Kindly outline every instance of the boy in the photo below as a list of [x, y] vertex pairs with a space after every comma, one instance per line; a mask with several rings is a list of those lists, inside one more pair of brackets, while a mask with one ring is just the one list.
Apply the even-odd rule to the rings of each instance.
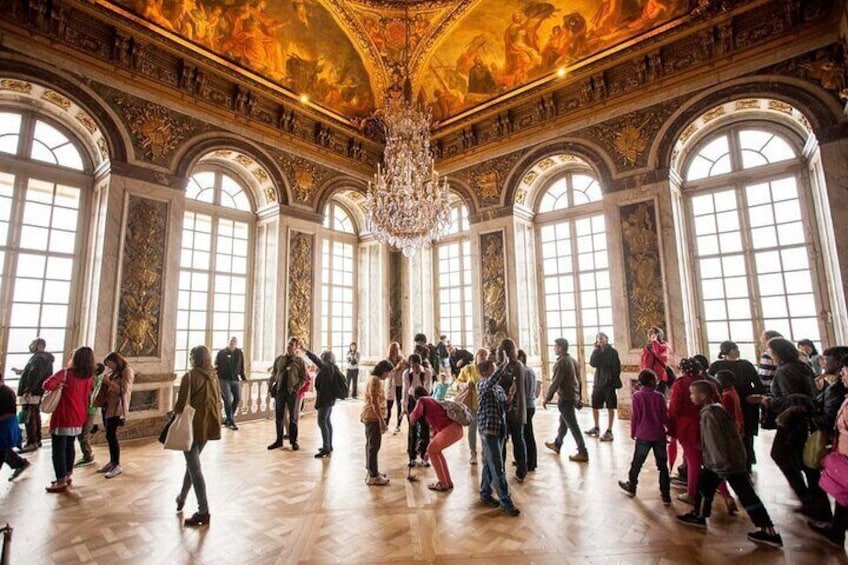
[[448, 389], [450, 385], [447, 381], [447, 375], [444, 371], [439, 374], [439, 383], [435, 385], [433, 393], [433, 397], [437, 400], [445, 400]]
[[381, 444], [381, 437], [388, 427], [384, 415], [387, 409], [385, 391], [383, 381], [393, 369], [393, 364], [387, 360], [382, 360], [374, 368], [366, 383], [365, 388], [364, 404], [361, 413], [361, 421], [365, 424], [366, 442], [366, 455], [368, 474], [365, 483], [369, 486], [384, 486], [389, 484], [389, 479], [383, 474], [378, 471], [378, 455]]
[[695, 498], [695, 509], [690, 513], [678, 516], [678, 521], [686, 525], [702, 528], [706, 528], [706, 520], [710, 515], [712, 502], [715, 491], [722, 480], [726, 480], [736, 493], [752, 521], [760, 530], [747, 534], [747, 539], [753, 542], [782, 548], [782, 538], [775, 530], [766, 510], [753, 488], [746, 470], [747, 458], [743, 443], [734, 423], [725, 409], [715, 401], [713, 386], [708, 381], [694, 381], [689, 388], [691, 401], [700, 407], [700, 426], [703, 455], [703, 469], [700, 475]]
[[637, 377], [642, 388], [632, 396], [631, 436], [636, 442], [633, 458], [630, 469], [628, 481], [619, 481], [619, 485], [631, 498], [635, 496], [638, 482], [638, 476], [649, 452], [653, 451], [655, 461], [659, 471], [659, 485], [663, 505], [668, 508], [671, 504], [670, 485], [666, 440], [668, 424], [668, 413], [664, 396], [656, 390], [657, 382], [656, 374], [651, 369], [643, 369]]

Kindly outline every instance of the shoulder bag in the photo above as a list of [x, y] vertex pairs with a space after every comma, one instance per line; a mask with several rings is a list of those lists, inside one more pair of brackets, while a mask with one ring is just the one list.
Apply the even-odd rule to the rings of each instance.
[[803, 460], [804, 466], [810, 469], [820, 469], [823, 460], [827, 454], [827, 446], [829, 442], [828, 434], [823, 430], [817, 429], [809, 435], [805, 443], [803, 453]]
[[62, 396], [63, 389], [67, 376], [67, 369], [65, 369], [60, 384], [54, 389], [46, 392], [42, 397], [42, 401], [40, 407], [41, 412], [46, 413], [53, 413], [58, 406]]
[[190, 451], [193, 441], [193, 421], [195, 410], [190, 403], [192, 394], [191, 383], [188, 383], [188, 391], [185, 406], [182, 412], [175, 415], [168, 428], [164, 444], [165, 449], [184, 451]]

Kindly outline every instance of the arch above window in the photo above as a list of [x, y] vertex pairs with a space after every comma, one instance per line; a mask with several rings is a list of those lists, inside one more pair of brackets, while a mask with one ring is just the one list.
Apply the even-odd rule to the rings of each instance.
[[[86, 168], [86, 160], [77, 140], [71, 137], [61, 129], [30, 113], [25, 113], [10, 111], [0, 112], [0, 152], [84, 172]], [[21, 144], [27, 142], [27, 147]]]
[[712, 137], [707, 137], [697, 149], [696, 153], [690, 158], [686, 169], [685, 180], [690, 182], [795, 159], [799, 153], [783, 135], [766, 126], [742, 124], [721, 130]]
[[246, 212], [253, 212], [252, 205], [244, 186], [226, 172], [219, 170], [199, 171], [190, 177], [186, 189], [186, 197], [191, 200], [220, 206]]
[[556, 153], [544, 157], [535, 162], [523, 175], [515, 194], [515, 203], [541, 213], [562, 210], [600, 201], [604, 195], [594, 169], [586, 160], [574, 154], [568, 153]]
[[357, 233], [355, 224], [351, 215], [345, 207], [335, 200], [331, 200], [327, 205], [325, 209], [324, 220], [324, 227], [331, 230], [355, 235]]
[[600, 201], [603, 197], [598, 181], [591, 175], [584, 171], [574, 170], [569, 170], [559, 176], [540, 197], [537, 212], [542, 213], [562, 210]]
[[450, 199], [450, 223], [444, 235], [452, 235], [464, 232], [469, 230], [468, 209], [463, 200], [455, 194], [451, 192]]

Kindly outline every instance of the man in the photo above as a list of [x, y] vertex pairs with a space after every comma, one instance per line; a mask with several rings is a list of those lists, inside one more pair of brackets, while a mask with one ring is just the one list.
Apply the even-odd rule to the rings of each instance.
[[42, 425], [40, 408], [41, 398], [44, 392], [42, 387], [45, 380], [53, 374], [53, 366], [54, 356], [46, 351], [46, 341], [41, 338], [35, 338], [28, 347], [33, 355], [22, 371], [13, 367], [12, 371], [21, 376], [18, 388], [18, 396], [22, 398], [27, 441], [21, 453], [33, 452], [42, 446], [41, 429]]
[[595, 346], [590, 358], [590, 364], [595, 370], [594, 382], [592, 396], [592, 410], [594, 422], [594, 427], [585, 434], [595, 438], [600, 435], [599, 424], [599, 411], [606, 406], [608, 413], [608, 424], [606, 432], [600, 437], [600, 441], [613, 441], [612, 427], [617, 406], [617, 397], [616, 392], [621, 386], [620, 374], [621, 366], [618, 352], [610, 345], [608, 336], [604, 333], [598, 333], [596, 337]]
[[286, 353], [277, 357], [274, 362], [272, 376], [268, 387], [275, 400], [275, 412], [276, 434], [275, 442], [267, 446], [269, 451], [283, 446], [284, 427], [286, 414], [288, 410], [288, 420], [289, 438], [292, 450], [296, 451], [300, 448], [297, 442], [298, 432], [298, 391], [307, 379], [305, 363], [297, 354], [300, 343], [298, 337], [291, 337], [288, 342]]
[[464, 367], [474, 361], [474, 355], [465, 349], [457, 348], [452, 345], [448, 346], [449, 360], [452, 375], [455, 379]]
[[244, 358], [243, 351], [237, 347], [238, 341], [236, 337], [231, 337], [228, 346], [217, 353], [215, 364], [225, 409], [225, 418], [223, 424], [234, 431], [238, 430], [235, 420], [235, 414], [240, 403], [241, 391], [240, 380], [246, 380], [244, 366]]
[[440, 366], [438, 368], [439, 373], [443, 370], [449, 373], [450, 371], [450, 362], [449, 364], [450, 355], [449, 348], [451, 347], [446, 335], [442, 334], [440, 337], [440, 341], [436, 348], [439, 359]]
[[420, 355], [423, 363], [431, 368], [436, 373], [439, 369], [440, 365], [439, 356], [435, 345], [429, 344], [426, 335], [422, 333], [417, 333], [414, 338], [415, 349], [414, 352]]
[[542, 407], [547, 410], [547, 404], [551, 402], [554, 392], [558, 394], [558, 406], [560, 413], [560, 423], [556, 441], [544, 443], [547, 447], [559, 455], [565, 436], [570, 428], [577, 444], [578, 450], [577, 454], [569, 456], [570, 460], [576, 462], [589, 462], [588, 453], [576, 417], [576, 409], [581, 397], [581, 386], [577, 364], [568, 353], [569, 342], [563, 338], [556, 338], [554, 349], [557, 359], [553, 371], [553, 378]]
[[[414, 394], [415, 387], [424, 387], [430, 394], [432, 390], [433, 374], [431, 369], [423, 364], [420, 354], [414, 353], [408, 357], [408, 367], [403, 373], [402, 397], [403, 401], [403, 412], [409, 417], [416, 405]], [[430, 429], [426, 421], [422, 418], [415, 422], [409, 422], [408, 431], [408, 444], [407, 449], [410, 468], [415, 466], [417, 457], [420, 457], [420, 465], [429, 466], [427, 452], [430, 436]]]
[[778, 337], [782, 337], [781, 333], [771, 330], [765, 330], [761, 336], [761, 344], [763, 348], [763, 352], [760, 358], [757, 369], [758, 375], [764, 386], [769, 390], [776, 366], [769, 352], [768, 343], [771, 339]]
[[[508, 516], [517, 516], [521, 513], [514, 505], [510, 496], [504, 469], [502, 453], [506, 430], [505, 411], [506, 395], [502, 387], [498, 385], [497, 379], [493, 378], [494, 364], [487, 359], [477, 365], [481, 380], [477, 383], [478, 401], [477, 424], [482, 446], [484, 466], [481, 475], [480, 499], [483, 503], [493, 507], [498, 507]], [[499, 500], [492, 497], [493, 483], [498, 494]]]

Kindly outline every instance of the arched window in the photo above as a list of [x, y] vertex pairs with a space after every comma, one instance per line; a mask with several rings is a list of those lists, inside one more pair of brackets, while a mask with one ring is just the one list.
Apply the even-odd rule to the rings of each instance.
[[458, 197], [454, 197], [451, 203], [450, 214], [450, 224], [444, 238], [434, 245], [436, 286], [436, 298], [438, 331], [439, 335], [446, 335], [452, 345], [471, 350], [477, 345], [474, 339], [471, 256], [467, 207]]
[[338, 364], [342, 367], [346, 366], [346, 356], [349, 345], [354, 339], [354, 324], [355, 252], [358, 239], [354, 222], [349, 212], [337, 201], [331, 199], [325, 210], [324, 225], [329, 231], [322, 238], [321, 279], [321, 310], [320, 325], [321, 346], [329, 348], [334, 352]]
[[545, 354], [551, 356], [554, 340], [563, 336], [572, 346], [570, 352], [579, 362], [587, 366], [585, 374], [591, 384], [593, 371], [588, 369], [588, 362], [597, 332], [605, 332], [613, 342], [612, 302], [605, 220], [600, 206], [602, 194], [598, 181], [590, 170], [577, 168], [567, 170], [557, 175], [539, 199], [536, 218], [542, 267], [541, 289], [543, 294], [545, 338], [548, 348]]
[[14, 387], [18, 377], [12, 369], [22, 369], [30, 356], [28, 346], [36, 336], [45, 339], [48, 351], [54, 354], [58, 368], [68, 353], [77, 343], [72, 329], [78, 321], [77, 302], [82, 243], [85, 236], [82, 221], [86, 204], [86, 196], [91, 185], [90, 163], [79, 142], [62, 128], [31, 113], [0, 111], [0, 298], [0, 351], [5, 352], [2, 364], [7, 384]]
[[759, 123], [741, 123], [716, 131], [697, 145], [685, 164], [684, 188], [687, 202], [698, 300], [701, 338], [710, 351], [716, 351], [720, 342], [729, 339], [737, 342], [744, 356], [756, 359], [756, 345], [763, 330], [775, 330], [792, 340], [808, 338], [818, 343], [822, 334], [818, 317], [820, 307], [811, 258], [816, 255], [809, 237], [812, 228], [802, 161], [796, 144], [789, 133], [773, 126]]
[[250, 253], [254, 220], [251, 201], [243, 185], [224, 168], [216, 167], [196, 172], [189, 180], [186, 191], [186, 210], [184, 218], [181, 251], [176, 342], [175, 368], [179, 372], [189, 368], [189, 352], [194, 346], [205, 344], [213, 350], [225, 347], [231, 337], [236, 337], [241, 345], [245, 344], [247, 307], [249, 296]]

